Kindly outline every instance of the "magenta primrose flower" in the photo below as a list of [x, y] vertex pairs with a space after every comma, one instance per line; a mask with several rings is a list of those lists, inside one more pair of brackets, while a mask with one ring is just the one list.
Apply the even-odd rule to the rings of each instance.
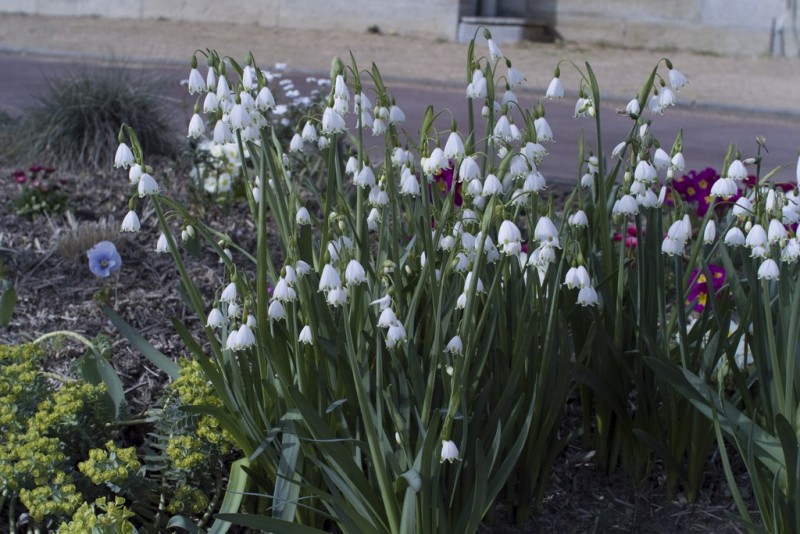
[[[709, 289], [708, 282], [705, 275], [705, 272], [699, 269], [694, 269], [691, 274], [689, 285], [691, 289], [687, 298], [686, 303], [696, 302], [694, 309], [695, 311], [702, 312], [708, 302]], [[724, 268], [709, 263], [708, 269], [712, 277], [712, 287], [715, 295], [721, 289], [725, 282], [726, 273]]]

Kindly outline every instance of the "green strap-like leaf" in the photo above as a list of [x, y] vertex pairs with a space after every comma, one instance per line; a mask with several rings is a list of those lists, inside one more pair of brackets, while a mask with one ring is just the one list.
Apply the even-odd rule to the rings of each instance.
[[179, 366], [158, 350], [143, 338], [136, 330], [111, 308], [107, 306], [103, 306], [103, 310], [105, 314], [117, 328], [122, 335], [144, 356], [160, 369], [173, 379], [177, 378], [180, 370]]
[[247, 484], [248, 476], [243, 467], [249, 467], [249, 460], [245, 457], [234, 462], [231, 467], [230, 477], [219, 513], [209, 531], [209, 534], [223, 534], [228, 531], [232, 523], [241, 524], [245, 526], [251, 526], [246, 524], [231, 520], [230, 517], [245, 516], [247, 514], [238, 514]]

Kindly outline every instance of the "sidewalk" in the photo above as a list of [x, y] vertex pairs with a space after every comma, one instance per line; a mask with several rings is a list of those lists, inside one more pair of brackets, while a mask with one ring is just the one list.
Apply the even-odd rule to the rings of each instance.
[[[434, 85], [466, 86], [466, 45], [405, 37], [334, 31], [293, 30], [244, 25], [216, 24], [160, 20], [132, 20], [14, 15], [4, 15], [0, 19], [0, 51], [102, 60], [112, 59], [144, 63], [186, 63], [196, 49], [214, 48], [241, 61], [248, 50], [252, 51], [259, 65], [287, 62], [291, 70], [319, 74], [328, 72], [331, 58], [337, 55], [348, 61], [350, 50], [363, 70], [374, 61], [378, 65], [385, 80], [397, 80]], [[578, 44], [521, 43], [515, 46], [503, 46], [503, 52], [528, 78], [523, 90], [543, 95], [559, 59], [569, 59], [582, 66], [584, 61], [589, 61], [598, 78], [604, 97], [625, 102], [636, 94], [654, 65], [662, 57], [669, 57], [676, 68], [688, 76], [691, 84], [679, 93], [679, 105], [728, 112], [753, 112], [779, 119], [800, 119], [800, 61], [796, 58], [742, 58], [701, 55], [684, 52], [664, 53], [604, 47], [583, 48]], [[577, 93], [580, 78], [568, 64], [561, 64], [562, 79], [569, 93]], [[486, 54], [485, 46], [478, 45], [478, 54]]]

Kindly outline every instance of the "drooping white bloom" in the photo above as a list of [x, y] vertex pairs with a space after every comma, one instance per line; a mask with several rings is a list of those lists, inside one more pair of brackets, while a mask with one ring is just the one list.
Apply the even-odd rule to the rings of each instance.
[[537, 169], [536, 171], [532, 171], [527, 174], [523, 183], [522, 191], [526, 193], [533, 192], [538, 192], [546, 189], [546, 181], [543, 175]]
[[510, 220], [504, 220], [501, 224], [498, 233], [498, 243], [503, 253], [509, 256], [518, 256], [521, 251], [521, 233], [518, 227]]
[[450, 353], [455, 356], [456, 355], [461, 355], [463, 352], [463, 343], [461, 337], [456, 334], [447, 344], [444, 350], [445, 353]]
[[767, 194], [765, 205], [765, 209], [767, 213], [773, 213], [776, 209], [777, 201], [777, 197], [776, 193], [774, 189], [770, 189]]
[[272, 299], [282, 302], [292, 302], [296, 301], [297, 297], [296, 291], [290, 286], [288, 281], [284, 277], [280, 277], [272, 291]]
[[768, 237], [766, 232], [760, 224], [754, 224], [746, 235], [745, 244], [748, 248], [761, 247], [766, 247], [768, 243]]
[[383, 207], [387, 206], [389, 202], [389, 198], [387, 193], [379, 186], [375, 186], [371, 188], [368, 197], [368, 202], [371, 206], [378, 207]]
[[327, 292], [326, 299], [327, 303], [332, 307], [336, 307], [343, 306], [347, 301], [348, 294], [346, 289], [341, 287], [337, 287]]
[[462, 181], [472, 181], [480, 178], [480, 168], [473, 157], [470, 156], [463, 159], [459, 167], [458, 178]]
[[323, 268], [318, 289], [320, 291], [330, 291], [336, 288], [340, 288], [342, 284], [339, 275], [334, 266], [330, 264], [326, 264]]
[[242, 324], [238, 330], [236, 337], [236, 342], [235, 349], [240, 350], [245, 349], [255, 344], [255, 337], [250, 327], [246, 324]]
[[781, 252], [781, 262], [794, 263], [800, 260], [800, 244], [797, 239], [793, 237], [787, 241]]
[[518, 100], [516, 96], [513, 91], [509, 89], [503, 95], [502, 100], [502, 104], [505, 105], [513, 103], [514, 104], [518, 104]]
[[440, 459], [440, 463], [447, 461], [451, 463], [455, 460], [459, 460], [459, 452], [457, 447], [455, 443], [451, 440], [442, 440], [442, 447]]
[[536, 133], [538, 142], [553, 141], [553, 133], [551, 128], [548, 122], [544, 117], [540, 117], [534, 121], [534, 126]]
[[769, 258], [763, 261], [758, 270], [758, 279], [764, 280], [778, 280], [780, 273], [778, 265], [773, 259]]
[[387, 331], [386, 340], [387, 348], [393, 348], [406, 340], [406, 331], [403, 325], [400, 321], [394, 321], [389, 327]]
[[732, 180], [742, 181], [748, 179], [748, 173], [743, 163], [739, 160], [735, 158], [730, 164], [728, 168], [726, 177]]
[[472, 80], [468, 85], [466, 92], [468, 98], [479, 99], [484, 99], [487, 95], [487, 83], [483, 72], [479, 69], [475, 69], [472, 76]]
[[302, 151], [304, 147], [304, 143], [303, 139], [300, 134], [295, 133], [291, 139], [289, 149], [290, 152], [295, 152]]
[[490, 56], [493, 61], [497, 61], [503, 57], [503, 55], [499, 48], [492, 38], [488, 38], [487, 43], [488, 47]]
[[216, 328], [221, 326], [227, 322], [227, 321], [221, 312], [218, 307], [214, 307], [209, 313], [207, 320], [206, 326], [212, 328]]
[[375, 136], [383, 135], [386, 131], [386, 123], [381, 119], [376, 117], [372, 123], [372, 135]]
[[143, 170], [140, 164], [134, 164], [130, 166], [129, 175], [129, 181], [131, 185], [137, 185], [141, 178], [143, 174]]
[[134, 210], [129, 210], [124, 219], [121, 226], [120, 231], [123, 232], [129, 232], [133, 233], [137, 232], [141, 229], [139, 218]]
[[568, 218], [568, 224], [574, 227], [583, 228], [588, 227], [589, 222], [586, 213], [582, 210], [578, 210]]
[[586, 307], [592, 306], [596, 306], [599, 302], [598, 296], [596, 290], [591, 286], [585, 286], [580, 289], [577, 300], [577, 304]]
[[199, 93], [205, 92], [207, 88], [206, 82], [200, 73], [197, 68], [192, 68], [188, 80], [188, 89], [190, 94], [193, 95]]
[[651, 189], [647, 189], [643, 194], [637, 195], [636, 199], [638, 204], [642, 207], [647, 209], [657, 207], [658, 203], [658, 198], [655, 193]]
[[623, 151], [627, 145], [627, 141], [623, 141], [618, 144], [615, 147], [612, 151], [611, 156], [613, 158], [619, 156], [623, 153]]
[[738, 187], [732, 179], [724, 177], [717, 180], [712, 186], [710, 193], [711, 197], [720, 197], [724, 199], [727, 199], [737, 194], [738, 190]]
[[256, 108], [260, 111], [266, 111], [270, 109], [274, 109], [276, 105], [274, 97], [270, 89], [265, 85], [261, 89], [257, 95], [255, 100]]
[[657, 173], [655, 168], [648, 160], [640, 160], [637, 164], [634, 173], [634, 180], [647, 184], [651, 183], [657, 180]]
[[465, 150], [463, 142], [457, 131], [452, 131], [449, 135], [443, 151], [444, 157], [448, 159], [459, 159], [463, 157]]
[[640, 107], [638, 99], [634, 98], [634, 99], [630, 100], [626, 106], [626, 112], [631, 115], [638, 116], [640, 113]]
[[800, 184], [800, 154], [798, 157], [796, 168], [796, 182], [799, 186]]
[[345, 173], [353, 175], [358, 171], [358, 160], [355, 156], [351, 156], [347, 161], [345, 168]]
[[321, 151], [325, 149], [329, 146], [330, 142], [328, 137], [324, 135], [320, 135], [318, 139], [318, 147]]
[[281, 301], [275, 298], [270, 304], [268, 310], [268, 317], [271, 321], [274, 320], [282, 320], [286, 318], [286, 314], [285, 309]]
[[229, 119], [230, 125], [233, 130], [243, 130], [248, 127], [251, 123], [250, 115], [242, 104], [235, 104], [231, 110]]
[[215, 125], [213, 136], [213, 142], [216, 144], [224, 144], [229, 143], [233, 141], [233, 137], [230, 129], [227, 123], [223, 120], [219, 120]]
[[404, 113], [397, 105], [393, 104], [389, 110], [389, 116], [388, 120], [389, 124], [398, 124], [406, 121], [406, 117]]
[[530, 167], [527, 162], [526, 158], [522, 154], [517, 154], [511, 158], [509, 168], [509, 174], [515, 179], [519, 178], [525, 175], [529, 171]]
[[138, 183], [137, 189], [139, 197], [142, 197], [155, 194], [159, 192], [159, 187], [157, 183], [152, 176], [148, 173], [143, 173]]
[[564, 88], [562, 83], [559, 77], [554, 77], [551, 81], [548, 87], [546, 92], [545, 97], [549, 99], [559, 99], [563, 98], [564, 94]]
[[677, 93], [681, 88], [689, 84], [687, 77], [677, 70], [673, 68], [668, 70], [668, 76], [670, 84]]
[[587, 269], [582, 265], [570, 268], [567, 273], [564, 284], [570, 289], [587, 287], [591, 287], [591, 279]]
[[744, 234], [740, 228], [736, 227], [732, 227], [727, 231], [725, 238], [725, 244], [729, 246], [742, 246], [746, 244], [746, 239]]
[[779, 219], [771, 219], [769, 223], [767, 236], [769, 244], [782, 243], [787, 239], [787, 233], [786, 229]]
[[453, 249], [455, 245], [455, 238], [450, 235], [444, 235], [439, 238], [438, 246], [439, 250], [445, 251], [449, 251]]
[[237, 295], [237, 289], [235, 284], [232, 281], [223, 291], [220, 297], [220, 302], [232, 303], [236, 301]]
[[364, 268], [357, 260], [353, 259], [347, 264], [345, 271], [345, 279], [348, 286], [361, 284], [366, 282], [366, 273]]
[[493, 130], [494, 136], [498, 139], [504, 140], [508, 142], [512, 140], [512, 137], [510, 129], [510, 124], [507, 115], [501, 115], [497, 120]]
[[409, 195], [413, 197], [420, 195], [420, 185], [415, 175], [411, 173], [410, 169], [405, 166], [401, 174], [401, 180], [400, 185], [401, 189], [400, 194]]
[[126, 168], [134, 163], [134, 156], [131, 150], [126, 143], [122, 142], [119, 145], [116, 151], [114, 161], [114, 167], [117, 168], [121, 167]]
[[420, 164], [425, 175], [435, 175], [440, 170], [445, 167], [448, 163], [441, 148], [436, 147], [428, 157], [422, 157]]
[[307, 225], [311, 224], [311, 219], [310, 215], [308, 211], [305, 207], [300, 207], [296, 214], [296, 223], [299, 225]]
[[[469, 271], [465, 277], [464, 290], [465, 293], [471, 290], [473, 272]], [[477, 294], [481, 294], [485, 292], [484, 286], [482, 281], [479, 277], [476, 282], [475, 293]]]
[[503, 190], [502, 184], [497, 177], [493, 174], [489, 174], [486, 178], [482, 187], [481, 196], [490, 196], [495, 195], [502, 194]]
[[311, 269], [310, 265], [306, 262], [302, 260], [298, 260], [294, 267], [295, 272], [298, 277], [302, 277], [310, 273]]
[[685, 162], [683, 154], [681, 152], [677, 152], [671, 159], [670, 164], [670, 168], [676, 171], [685, 171]]
[[333, 109], [329, 107], [324, 110], [322, 120], [322, 131], [327, 134], [342, 132], [346, 129], [345, 121], [342, 116]]
[[653, 157], [653, 161], [654, 165], [657, 169], [665, 169], [671, 165], [671, 159], [668, 153], [659, 147], [657, 148]]
[[658, 103], [661, 109], [663, 110], [670, 106], [674, 106], [676, 102], [676, 97], [673, 91], [666, 87], [661, 89], [659, 96], [659, 101]]
[[626, 194], [616, 201], [615, 202], [612, 208], [612, 215], [618, 215], [629, 216], [637, 214], [639, 210], [638, 204], [632, 195]]
[[201, 117], [198, 113], [194, 113], [190, 121], [188, 129], [187, 137], [195, 139], [205, 134], [205, 125]]
[[168, 241], [166, 235], [162, 232], [158, 238], [155, 250], [156, 253], [169, 253], [169, 248]]
[[662, 253], [672, 256], [678, 255], [683, 253], [685, 245], [684, 242], [667, 237], [663, 240], [662, 245]]
[[312, 345], [313, 343], [313, 338], [311, 330], [309, 325], [305, 325], [301, 330], [298, 339], [300, 343]]
[[388, 328], [397, 321], [397, 317], [391, 307], [386, 307], [382, 309], [381, 313], [378, 319], [377, 326], [383, 328]]
[[234, 302], [230, 302], [232, 303], [229, 303], [226, 311], [229, 318], [234, 318], [238, 316], [240, 312], [240, 308], [239, 305]]
[[307, 121], [302, 131], [301, 136], [304, 141], [309, 142], [316, 142], [318, 138], [316, 130], [314, 126], [311, 121]]
[[509, 66], [506, 78], [509, 84], [512, 88], [516, 86], [521, 85], [526, 79], [522, 73], [519, 70], [512, 66]]
[[370, 166], [365, 164], [359, 172], [355, 175], [353, 182], [356, 186], [364, 188], [369, 187], [374, 187], [376, 183], [374, 174]]
[[703, 239], [705, 244], [712, 244], [716, 238], [716, 225], [713, 219], [709, 219], [704, 230], [704, 235]]
[[559, 246], [558, 230], [550, 218], [546, 216], [542, 216], [538, 220], [534, 229], [534, 239], [543, 244], [547, 243], [555, 247]]

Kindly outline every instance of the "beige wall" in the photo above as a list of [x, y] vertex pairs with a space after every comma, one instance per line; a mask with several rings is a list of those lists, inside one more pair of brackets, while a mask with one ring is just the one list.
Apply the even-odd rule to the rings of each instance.
[[362, 32], [375, 25], [384, 33], [396, 33], [454, 40], [456, 35], [458, 22], [458, 0], [0, 0], [0, 11], [59, 16], [96, 16], [114, 18], [159, 18], [256, 24], [266, 27], [341, 29]]
[[[639, 48], [671, 48], [723, 54], [765, 54], [769, 52], [772, 20], [784, 20], [786, 54], [797, 55], [799, 43], [793, 31], [795, 22], [787, 11], [786, 0], [481, 0], [497, 7], [499, 15], [521, 16], [536, 21], [548, 22], [555, 27], [556, 33], [568, 41], [595, 42]], [[478, 0], [0, 0], [0, 12], [18, 12], [31, 14], [95, 16], [115, 18], [158, 18], [255, 24], [265, 27], [340, 29], [360, 32], [375, 25], [383, 32], [455, 40], [458, 34], [459, 11], [464, 15], [472, 15]]]

